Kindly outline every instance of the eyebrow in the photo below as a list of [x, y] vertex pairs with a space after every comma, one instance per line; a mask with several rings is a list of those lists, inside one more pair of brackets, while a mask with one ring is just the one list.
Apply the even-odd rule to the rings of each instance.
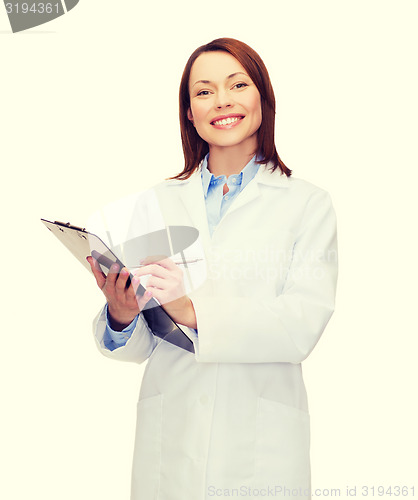
[[[236, 72], [232, 74], [231, 74], [225, 78], [228, 80], [235, 77], [236, 76], [240, 74], [244, 75], [248, 77], [249, 76], [245, 73], [241, 72]], [[200, 83], [208, 84], [212, 83], [211, 81], [207, 80], [198, 80], [200, 81], [196, 81], [192, 86], [192, 87], [197, 84]]]

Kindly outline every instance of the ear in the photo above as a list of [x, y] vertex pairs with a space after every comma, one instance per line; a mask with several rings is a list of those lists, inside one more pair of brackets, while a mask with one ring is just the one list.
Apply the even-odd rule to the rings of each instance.
[[189, 120], [193, 123], [193, 116], [190, 108], [188, 108], [187, 112], [187, 116]]

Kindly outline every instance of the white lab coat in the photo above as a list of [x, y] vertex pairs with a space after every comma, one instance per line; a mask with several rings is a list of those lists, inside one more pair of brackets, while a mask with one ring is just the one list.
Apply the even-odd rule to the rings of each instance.
[[132, 336], [125, 346], [111, 351], [104, 346], [105, 317], [102, 311], [95, 320], [95, 336], [98, 348], [108, 358], [141, 363], [148, 359], [139, 397], [132, 479], [132, 500], [200, 500], [233, 496], [263, 496], [305, 498], [310, 487], [309, 416], [301, 364], [316, 344], [333, 312], [337, 276], [336, 219], [328, 192], [302, 180], [274, 173], [261, 166], [256, 176], [237, 197], [210, 238], [199, 170], [187, 180], [166, 181], [154, 189], [166, 224], [195, 226], [199, 231], [207, 273], [204, 283], [189, 293], [196, 312], [198, 333], [183, 327], [194, 343], [195, 355], [153, 336], [141, 316]]

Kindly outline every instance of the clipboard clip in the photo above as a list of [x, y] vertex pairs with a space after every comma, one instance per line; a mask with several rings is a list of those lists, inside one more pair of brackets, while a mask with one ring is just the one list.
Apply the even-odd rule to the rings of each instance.
[[73, 225], [69, 222], [65, 223], [58, 221], [53, 222], [58, 225], [60, 225], [72, 229], [83, 232], [87, 232], [85, 228], [83, 228], [76, 226]]

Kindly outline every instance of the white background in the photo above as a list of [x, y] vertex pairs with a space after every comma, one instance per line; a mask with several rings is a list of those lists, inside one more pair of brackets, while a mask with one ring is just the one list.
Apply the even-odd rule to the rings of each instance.
[[322, 489], [340, 488], [344, 498], [346, 487], [376, 486], [413, 485], [418, 496], [417, 469], [417, 269], [417, 63], [417, 2], [404, 0], [298, 1], [137, 1], [83, 0], [64, 17], [28, 31], [12, 35], [4, 7], [0, 6], [0, 112], [2, 313], [1, 318], [1, 433], [2, 475], [0, 497], [6, 500], [128, 500], [136, 404], [143, 366], [113, 362], [98, 354], [91, 334], [91, 321], [104, 301], [92, 278], [39, 222], [40, 217], [68, 221], [80, 226], [101, 205], [147, 187], [182, 170], [182, 159], [177, 112], [179, 79], [189, 55], [198, 46], [223, 35], [241, 39], [258, 51], [269, 69], [277, 100], [277, 144], [280, 156], [295, 174], [330, 191], [338, 215], [340, 267], [337, 309], [321, 341], [303, 366], [311, 409], [313, 486]]

